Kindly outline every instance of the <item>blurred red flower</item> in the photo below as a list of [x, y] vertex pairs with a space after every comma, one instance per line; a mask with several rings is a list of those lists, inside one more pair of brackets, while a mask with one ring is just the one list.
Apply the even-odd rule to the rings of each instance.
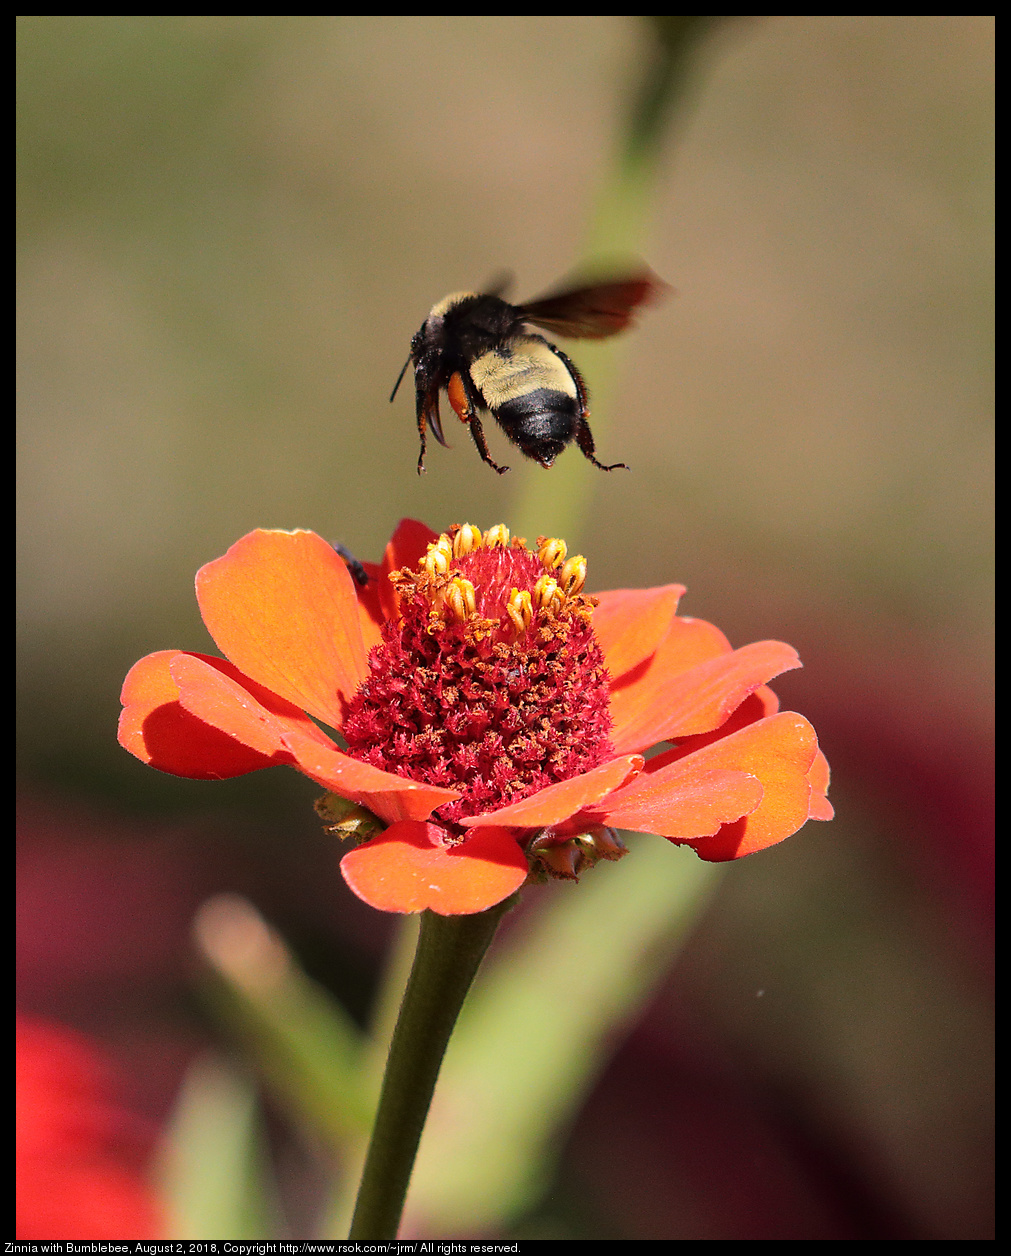
[[[333, 548], [314, 533], [255, 530], [197, 573], [196, 592], [204, 622], [226, 659], [169, 650], [149, 655], [132, 668], [122, 690], [121, 744], [147, 764], [181, 776], [218, 780], [279, 763], [292, 765], [334, 793], [366, 807], [390, 827], [345, 855], [340, 866], [349, 885], [363, 900], [384, 911], [468, 914], [500, 902], [534, 874], [573, 877], [587, 864], [624, 853], [615, 828], [658, 833], [713, 862], [737, 858], [779, 842], [811, 819], [830, 819], [827, 766], [810, 723], [800, 715], [781, 712], [766, 682], [801, 663], [791, 646], [768, 640], [733, 650], [721, 631], [704, 621], [675, 615], [682, 586], [582, 595], [586, 560], [567, 557], [563, 542], [541, 537], [534, 553], [500, 525], [484, 533], [466, 524], [439, 536], [415, 520], [399, 524], [380, 565], [363, 564], [368, 583], [358, 583]], [[671, 746], [646, 762], [640, 753], [663, 742]], [[345, 753], [319, 723], [344, 736]]]
[[154, 1239], [164, 1234], [163, 1218], [154, 1195], [139, 1171], [136, 1139], [129, 1116], [111, 1104], [105, 1069], [96, 1051], [85, 1037], [41, 1019], [19, 1015], [16, 1024], [16, 1237], [23, 1240]]

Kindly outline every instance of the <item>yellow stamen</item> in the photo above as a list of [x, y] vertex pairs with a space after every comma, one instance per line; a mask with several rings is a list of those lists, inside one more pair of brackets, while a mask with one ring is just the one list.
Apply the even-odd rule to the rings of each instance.
[[543, 537], [538, 537], [538, 556], [547, 570], [554, 570], [562, 566], [566, 559], [567, 549], [565, 541], [558, 538]]
[[533, 608], [531, 594], [525, 590], [521, 591], [513, 587], [506, 606], [506, 611], [518, 634], [524, 632], [529, 626], [533, 617]]
[[476, 613], [476, 591], [474, 585], [469, 581], [461, 577], [454, 577], [444, 591], [444, 601], [455, 618], [461, 622], [465, 622]]
[[566, 595], [553, 577], [546, 574], [537, 579], [533, 592], [533, 601], [538, 609], [547, 609], [556, 613], [562, 609], [566, 600]]
[[484, 543], [484, 538], [481, 530], [468, 523], [461, 526], [453, 538], [453, 553], [455, 558], [460, 559], [466, 554], [482, 547]]
[[437, 541], [429, 544], [425, 555], [421, 562], [421, 567], [426, 571], [430, 578], [447, 574], [453, 558], [453, 547], [447, 535], [441, 534]]
[[503, 524], [498, 524], [489, 529], [484, 535], [484, 540], [487, 547], [492, 548], [499, 547], [508, 548], [510, 540], [510, 533], [508, 527]]
[[557, 580], [567, 596], [573, 596], [581, 591], [585, 583], [587, 571], [587, 564], [585, 558], [581, 555], [576, 555], [565, 561]]

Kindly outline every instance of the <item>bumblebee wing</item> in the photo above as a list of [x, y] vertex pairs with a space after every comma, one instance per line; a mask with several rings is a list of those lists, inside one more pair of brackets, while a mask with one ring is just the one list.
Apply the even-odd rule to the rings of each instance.
[[650, 272], [646, 271], [638, 275], [590, 286], [573, 289], [518, 307], [526, 320], [555, 334], [566, 337], [595, 339], [608, 337], [622, 331], [630, 324], [635, 309], [640, 305], [660, 299], [669, 287]]

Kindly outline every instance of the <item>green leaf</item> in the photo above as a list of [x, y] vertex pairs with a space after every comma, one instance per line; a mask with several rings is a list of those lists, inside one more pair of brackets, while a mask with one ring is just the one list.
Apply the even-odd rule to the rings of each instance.
[[217, 1056], [205, 1056], [192, 1065], [183, 1083], [161, 1150], [159, 1179], [171, 1237], [190, 1240], [282, 1238], [280, 1216], [261, 1133], [256, 1093], [248, 1079]]
[[265, 1081], [299, 1121], [310, 1127], [340, 1154], [351, 1154], [371, 1126], [377, 1083], [365, 1067], [365, 1037], [344, 1009], [302, 971], [279, 935], [270, 928], [249, 902], [235, 895], [221, 895], [202, 906], [195, 925], [197, 942], [208, 969], [203, 991], [220, 1022], [248, 1051]]

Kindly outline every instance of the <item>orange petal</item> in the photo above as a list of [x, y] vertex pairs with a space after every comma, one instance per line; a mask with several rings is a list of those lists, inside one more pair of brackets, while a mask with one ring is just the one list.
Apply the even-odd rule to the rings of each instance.
[[808, 775], [814, 789], [823, 795], [827, 793], [830, 782], [830, 770], [827, 760], [821, 750], [819, 749], [815, 757]]
[[737, 858], [777, 843], [798, 830], [809, 817], [812, 789], [808, 776], [818, 750], [814, 729], [804, 717], [792, 712], [784, 712], [753, 723], [730, 735], [682, 757], [681, 747], [658, 756], [646, 766], [658, 774], [674, 771], [679, 766], [706, 769], [730, 769], [749, 773], [759, 779], [764, 791], [762, 801], [756, 809], [737, 821], [726, 824], [714, 835], [692, 843], [699, 856], [710, 861], [721, 861]]
[[163, 704], [178, 701], [178, 692], [168, 669], [169, 661], [180, 651], [166, 650], [153, 653], [143, 658], [130, 669], [122, 687], [120, 698], [123, 707], [137, 712], [150, 711]]
[[593, 613], [594, 633], [603, 651], [612, 680], [616, 680], [652, 656], [669, 631], [680, 597], [685, 591], [684, 586], [674, 584], [645, 590], [616, 590], [594, 595], [599, 603]]
[[231, 676], [239, 676], [238, 671], [225, 661], [198, 655], [185, 656], [180, 652], [170, 650], [152, 654], [139, 661], [128, 674], [121, 695], [124, 706], [119, 723], [119, 743], [142, 761], [165, 772], [194, 779], [225, 779], [263, 768], [277, 762], [291, 762], [286, 751], [281, 758], [261, 753], [195, 717], [180, 704], [178, 690], [170, 671], [171, 660], [187, 657], [199, 659]]
[[326, 542], [314, 533], [256, 530], [233, 545], [223, 557], [204, 566], [196, 576], [197, 596], [205, 624], [220, 649], [247, 676], [336, 729], [341, 725], [344, 707], [368, 672], [354, 584], [344, 562]]
[[419, 521], [406, 518], [400, 521], [390, 541], [387, 545], [380, 568], [380, 575], [378, 583], [380, 604], [384, 618], [396, 618], [399, 614], [399, 603], [396, 591], [389, 579], [390, 573], [406, 567], [416, 567], [426, 552], [429, 544], [438, 539], [438, 534]]
[[333, 745], [328, 737], [299, 708], [242, 675], [230, 664], [220, 665], [223, 661], [203, 658], [178, 652], [171, 661], [169, 669], [184, 709], [207, 725], [219, 730], [250, 749], [267, 756], [282, 755], [285, 762], [290, 762], [290, 753], [282, 738], [289, 730], [297, 730], [327, 746]]
[[498, 810], [459, 821], [463, 826], [473, 828], [495, 825], [507, 825], [518, 828], [532, 828], [559, 824], [582, 809], [599, 802], [642, 770], [643, 760], [639, 755], [629, 755], [615, 759], [579, 776], [548, 786], [527, 798]]
[[614, 727], [611, 741], [634, 718], [657, 684], [667, 677], [684, 672], [701, 662], [732, 652], [731, 644], [720, 630], [705, 621], [687, 617], [676, 617], [671, 621], [666, 635], [652, 655], [621, 676], [612, 676], [610, 704]]
[[236, 673], [237, 680], [199, 659], [177, 653], [171, 661], [171, 675], [178, 688], [179, 699], [186, 712], [260, 754], [272, 756], [257, 767], [273, 762], [290, 763], [325, 787], [368, 808], [390, 824], [405, 819], [426, 819], [435, 807], [458, 798], [458, 792], [420, 784], [373, 767], [338, 751], [327, 736], [302, 712]]
[[820, 795], [812, 791], [810, 811], [809, 818], [814, 820], [825, 821], [833, 819], [835, 814], [833, 805], [829, 801], [824, 795]]
[[768, 686], [761, 685], [741, 703], [722, 724], [706, 733], [678, 738], [678, 758], [723, 738], [756, 721], [777, 713], [779, 709], [779, 698]]
[[528, 874], [528, 863], [511, 830], [504, 828], [483, 828], [458, 845], [443, 845], [444, 831], [438, 825], [404, 821], [346, 854], [341, 862], [341, 873], [356, 895], [379, 910], [408, 913], [430, 909], [442, 915], [476, 914], [500, 902], [521, 887]]
[[662, 741], [703, 733], [718, 728], [753, 691], [781, 672], [801, 666], [794, 648], [779, 642], [768, 641], [755, 643], [699, 663], [687, 670], [665, 674], [651, 666], [653, 684], [648, 691], [638, 689], [636, 705], [630, 706], [626, 699], [620, 704], [621, 720], [615, 716], [615, 702], [612, 697], [612, 714], [616, 718], [611, 740], [618, 751], [643, 749]]
[[723, 824], [755, 811], [763, 800], [764, 788], [757, 777], [741, 770], [714, 768], [692, 763], [691, 757], [656, 773], [644, 774], [626, 788], [616, 792], [584, 819], [589, 823], [602, 823], [629, 830], [655, 833], [669, 838], [692, 839], [715, 834]]
[[424, 784], [378, 769], [353, 758], [301, 730], [291, 729], [284, 736], [284, 743], [294, 757], [300, 770], [330, 790], [367, 808], [390, 824], [408, 820], [427, 820], [434, 808], [461, 797], [457, 791]]
[[831, 820], [834, 816], [834, 809], [826, 796], [830, 781], [830, 770], [827, 760], [819, 748], [816, 754], [814, 761], [808, 775], [812, 788], [810, 818], [824, 821]]
[[380, 600], [380, 579], [386, 579], [379, 564], [361, 563], [370, 580], [365, 587], [356, 584], [356, 594], [358, 601], [359, 620], [364, 647], [366, 654], [381, 641], [381, 630], [385, 619]]

